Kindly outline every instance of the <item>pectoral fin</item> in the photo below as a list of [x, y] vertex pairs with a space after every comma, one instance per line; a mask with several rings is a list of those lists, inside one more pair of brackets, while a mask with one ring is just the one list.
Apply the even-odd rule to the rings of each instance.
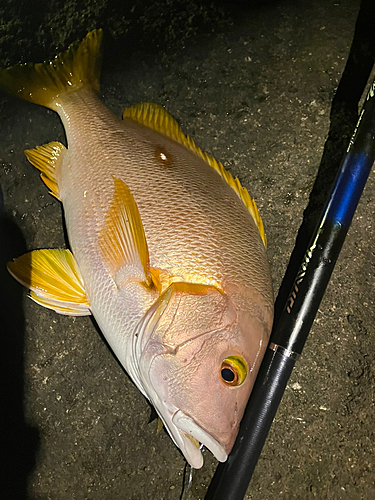
[[79, 272], [76, 262], [72, 254], [69, 250], [50, 249], [46, 250], [38, 250], [30, 252], [16, 259], [12, 262], [8, 263], [8, 270], [19, 282], [31, 290], [30, 296], [34, 301], [47, 308], [52, 309], [61, 314], [78, 316], [89, 315], [91, 314], [82, 279]]
[[115, 282], [119, 288], [123, 286], [130, 281], [137, 281], [148, 287], [154, 286], [152, 280], [149, 267], [149, 253], [143, 226], [137, 205], [131, 192], [127, 185], [120, 179], [114, 178], [114, 195], [109, 209], [106, 215], [104, 224], [99, 236], [99, 245], [103, 259]]

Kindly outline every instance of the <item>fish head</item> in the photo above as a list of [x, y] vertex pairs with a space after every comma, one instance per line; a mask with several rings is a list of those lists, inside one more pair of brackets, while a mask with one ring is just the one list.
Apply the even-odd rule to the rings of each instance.
[[184, 288], [175, 287], [162, 307], [153, 311], [145, 329], [149, 331], [142, 350], [141, 368], [145, 391], [155, 407], [172, 438], [192, 467], [199, 468], [203, 465], [203, 458], [200, 450], [201, 444], [210, 450], [219, 461], [225, 461], [233, 446], [244, 411], [269, 337], [272, 320], [259, 313], [256, 306], [247, 311], [243, 306], [246, 301], [242, 299], [242, 308], [236, 307], [232, 297], [213, 287], [208, 287], [201, 293]]

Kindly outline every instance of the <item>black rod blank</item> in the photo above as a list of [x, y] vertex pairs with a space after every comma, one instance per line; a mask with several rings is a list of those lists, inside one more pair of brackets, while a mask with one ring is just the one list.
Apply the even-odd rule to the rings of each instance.
[[296, 360], [303, 348], [336, 262], [375, 158], [375, 80], [371, 86], [347, 151], [342, 162], [331, 192], [301, 264], [288, 299], [278, 321], [274, 326], [269, 345], [265, 355], [242, 421], [237, 439], [232, 451], [225, 463], [219, 464], [207, 492], [205, 500], [242, 500], [244, 496]]

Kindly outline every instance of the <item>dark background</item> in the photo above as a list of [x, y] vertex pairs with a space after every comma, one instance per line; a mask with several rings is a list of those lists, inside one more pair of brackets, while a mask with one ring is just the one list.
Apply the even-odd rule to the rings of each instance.
[[[307, 233], [316, 219], [356, 119], [358, 87], [368, 77], [360, 58], [372, 57], [367, 31], [375, 22], [369, 7], [356, 31], [362, 36], [354, 59], [358, 64], [331, 106], [350, 51], [360, 4], [358, 0], [331, 0], [255, 2], [215, 2], [166, 0], [125, 2], [110, 1], [13, 1], [0, 1], [0, 66], [48, 59], [93, 28], [103, 27], [105, 38], [101, 93], [104, 103], [119, 116], [124, 107], [146, 100], [164, 105], [202, 149], [214, 155], [247, 187], [256, 201], [266, 227], [275, 293], [280, 285], [315, 182], [314, 194], [306, 213]], [[185, 461], [165, 432], [156, 435], [157, 422], [149, 423], [150, 407], [121, 369], [89, 318], [66, 318], [35, 305], [3, 269], [6, 261], [30, 249], [65, 245], [60, 204], [48, 194], [36, 171], [25, 159], [22, 150], [54, 140], [65, 141], [59, 118], [52, 111], [0, 94], [0, 181], [4, 194], [4, 210], [0, 216], [1, 342], [1, 500], [136, 499], [179, 500]], [[374, 238], [374, 174], [368, 182], [331, 281], [302, 356], [295, 368], [248, 491], [247, 499], [375, 499], [374, 446], [374, 285], [375, 273]], [[216, 462], [206, 451], [204, 469], [195, 472], [189, 499], [203, 499]]]

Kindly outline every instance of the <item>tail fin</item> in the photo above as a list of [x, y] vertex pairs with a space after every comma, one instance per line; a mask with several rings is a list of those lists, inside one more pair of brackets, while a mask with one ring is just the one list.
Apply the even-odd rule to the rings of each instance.
[[54, 60], [36, 64], [21, 64], [0, 71], [0, 88], [22, 99], [47, 107], [56, 111], [62, 94], [68, 91], [76, 90], [83, 86], [90, 85], [94, 91], [99, 92], [100, 87], [101, 49], [102, 29], [90, 31], [81, 42], [77, 41], [70, 45], [68, 50], [56, 56]]

